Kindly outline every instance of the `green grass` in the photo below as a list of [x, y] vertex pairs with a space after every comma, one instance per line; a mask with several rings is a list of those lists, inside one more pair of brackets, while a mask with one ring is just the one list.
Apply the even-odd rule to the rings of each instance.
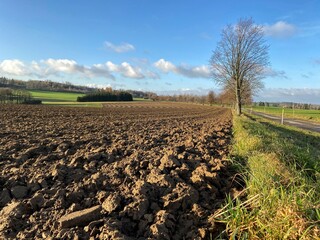
[[76, 101], [78, 96], [82, 96], [85, 95], [80, 93], [66, 92], [61, 92], [47, 91], [31, 90], [33, 91], [29, 91], [32, 95], [33, 98], [37, 99], [41, 99], [43, 104], [49, 105], [62, 106], [83, 107], [100, 107], [102, 106], [100, 102], [78, 102]]
[[[316, 122], [320, 122], [320, 110], [314, 110], [300, 109], [296, 109], [284, 108], [284, 116], [288, 118], [296, 118], [300, 119], [316, 121]], [[252, 108], [253, 111], [257, 111], [262, 112], [269, 114], [278, 115], [276, 116], [281, 116], [283, 107], [269, 107], [257, 106], [253, 106]], [[248, 110], [250, 110], [251, 108], [252, 107], [247, 107]]]
[[153, 101], [151, 99], [139, 98], [135, 98], [132, 100], [137, 101]]
[[305, 131], [276, 124], [258, 117], [250, 118], [242, 116], [234, 118], [234, 143], [232, 153], [232, 162], [238, 169], [246, 183], [245, 190], [246, 197], [233, 199], [229, 197], [225, 206], [215, 213], [216, 222], [222, 222], [226, 224], [225, 232], [233, 239], [319, 239], [320, 231], [320, 187], [319, 183], [320, 177], [320, 134]]
[[44, 102], [76, 102], [78, 96], [83, 96], [84, 94], [79, 93], [65, 92], [61, 92], [45, 91], [41, 91], [31, 90], [33, 91], [29, 91], [32, 95], [33, 98], [40, 99]]
[[[78, 96], [82, 96], [85, 95], [80, 93], [66, 92], [42, 91], [38, 90], [37, 90], [33, 90], [29, 91], [32, 95], [33, 98], [42, 100], [42, 103], [48, 105], [62, 106], [83, 107], [102, 107], [102, 102], [78, 102], [76, 101]], [[151, 101], [150, 99], [136, 98], [134, 98], [134, 101]]]

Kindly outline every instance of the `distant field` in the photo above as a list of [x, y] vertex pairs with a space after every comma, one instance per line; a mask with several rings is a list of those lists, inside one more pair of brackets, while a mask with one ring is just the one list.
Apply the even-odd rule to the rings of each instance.
[[[294, 109], [285, 108], [284, 111], [284, 116], [287, 118], [295, 118], [309, 120], [320, 122], [320, 110], [314, 110], [296, 109], [292, 110]], [[282, 108], [280, 107], [266, 107], [266, 108], [262, 106], [256, 106], [252, 107], [252, 110], [280, 116], [282, 113]], [[249, 109], [251, 108], [246, 108]]]
[[153, 101], [151, 99], [139, 98], [133, 98], [134, 101]]
[[29, 91], [32, 95], [33, 97], [37, 99], [41, 99], [44, 103], [49, 102], [76, 102], [78, 96], [82, 96], [85, 95], [80, 93], [62, 92], [44, 91]]
[[[101, 102], [77, 102], [77, 97], [85, 95], [80, 93], [67, 92], [63, 92], [45, 91], [31, 90], [33, 91], [29, 91], [32, 95], [33, 98], [42, 100], [43, 104], [52, 105], [66, 106], [83, 107], [102, 107]], [[150, 101], [152, 100], [141, 98], [134, 98], [134, 101]]]

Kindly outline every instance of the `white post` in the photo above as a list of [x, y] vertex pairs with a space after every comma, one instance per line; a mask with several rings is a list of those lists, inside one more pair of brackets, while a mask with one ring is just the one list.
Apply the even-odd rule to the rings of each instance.
[[282, 109], [282, 114], [281, 123], [283, 126], [284, 122], [284, 106]]

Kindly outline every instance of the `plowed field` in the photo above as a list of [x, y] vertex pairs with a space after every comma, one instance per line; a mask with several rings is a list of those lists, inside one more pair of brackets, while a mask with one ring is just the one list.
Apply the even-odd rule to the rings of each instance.
[[226, 158], [231, 138], [231, 110], [206, 106], [188, 104], [143, 102], [141, 103], [115, 103], [105, 104], [102, 109], [11, 105], [0, 105], [0, 239], [176, 239], [199, 239], [213, 237], [219, 230], [220, 226], [214, 223], [212, 216], [224, 200], [227, 193], [237, 191], [233, 172], [229, 170]]

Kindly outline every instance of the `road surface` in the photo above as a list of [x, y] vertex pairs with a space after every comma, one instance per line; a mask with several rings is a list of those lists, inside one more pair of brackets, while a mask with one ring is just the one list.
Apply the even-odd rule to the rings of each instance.
[[[284, 125], [287, 125], [297, 127], [302, 129], [316, 132], [320, 132], [320, 124], [315, 123], [307, 121], [289, 118], [284, 118]], [[281, 123], [281, 117], [273, 115], [263, 113], [254, 111], [247, 111], [255, 115], [257, 115], [274, 121], [277, 122]]]

